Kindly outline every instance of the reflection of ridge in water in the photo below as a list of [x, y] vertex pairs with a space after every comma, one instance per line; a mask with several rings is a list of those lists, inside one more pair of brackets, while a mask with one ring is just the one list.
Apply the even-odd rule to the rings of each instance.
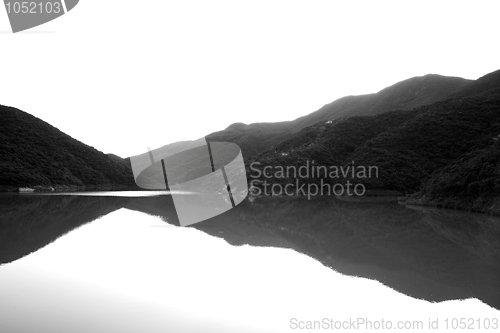
[[444, 210], [414, 210], [395, 204], [341, 202], [330, 198], [322, 198], [310, 201], [298, 198], [262, 198], [253, 204], [246, 202], [235, 210], [209, 220], [194, 227], [215, 236], [225, 238], [229, 243], [239, 245], [243, 244], [287, 247], [306, 254], [341, 273], [378, 280], [388, 286], [410, 296], [431, 301], [441, 301], [454, 299], [477, 298], [500, 310], [500, 287], [498, 278], [500, 274], [500, 219], [484, 215]]
[[[500, 291], [498, 279], [500, 275], [500, 220], [490, 216], [445, 210], [421, 208], [411, 209], [395, 204], [378, 204], [344, 202], [327, 198], [316, 199], [310, 201], [298, 198], [259, 198], [253, 203], [245, 201], [234, 209], [198, 224], [192, 226], [206, 233], [221, 238], [234, 245], [268, 246], [290, 248], [310, 256], [341, 273], [375, 279], [396, 290], [412, 297], [435, 301], [470, 298], [477, 298], [500, 310]], [[168, 196], [140, 197], [38, 196], [11, 196], [2, 196], [0, 203], [0, 263], [8, 263], [21, 258], [52, 242], [61, 236], [82, 225], [118, 209], [124, 208], [160, 217], [164, 221], [175, 226], [180, 226], [172, 198]]]
[[10, 195], [1, 197], [0, 204], [0, 264], [12, 262], [25, 256], [41, 248], [54, 241], [61, 236], [80, 226], [116, 210], [122, 207], [124, 198], [116, 197], [68, 196], [36, 195]]
[[93, 221], [118, 209], [123, 208], [140, 211], [152, 215], [161, 217], [165, 221], [174, 225], [179, 225], [171, 197], [166, 195], [137, 197], [117, 196], [101, 196], [81, 195], [89, 193], [73, 193], [65, 195], [6, 195], [1, 197], [0, 204], [0, 264], [10, 263], [38, 250], [51, 243], [60, 237], [85, 224]]

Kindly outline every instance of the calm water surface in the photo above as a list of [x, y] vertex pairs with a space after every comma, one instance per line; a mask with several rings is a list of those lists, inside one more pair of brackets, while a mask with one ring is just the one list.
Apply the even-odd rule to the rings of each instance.
[[186, 228], [180, 228], [171, 197], [162, 192], [94, 192], [51, 195], [26, 194], [22, 195], [5, 194], [0, 196], [0, 332], [227, 332], [292, 332], [292, 322], [321, 320], [325, 318], [406, 321], [422, 321], [427, 328], [429, 319], [438, 319], [443, 329], [447, 318], [500, 318], [500, 219], [484, 215], [428, 208], [410, 208], [391, 203], [355, 203], [338, 201], [331, 198], [308, 200], [296, 198], [259, 198], [253, 203], [246, 201], [222, 215]]

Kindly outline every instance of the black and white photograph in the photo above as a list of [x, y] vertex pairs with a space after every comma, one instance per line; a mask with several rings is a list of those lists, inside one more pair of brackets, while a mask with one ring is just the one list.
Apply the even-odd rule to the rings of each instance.
[[500, 1], [310, 0], [190, 0], [178, 1], [4, 0], [0, 10], [0, 333], [210, 333], [384, 332], [500, 332], [500, 34]]

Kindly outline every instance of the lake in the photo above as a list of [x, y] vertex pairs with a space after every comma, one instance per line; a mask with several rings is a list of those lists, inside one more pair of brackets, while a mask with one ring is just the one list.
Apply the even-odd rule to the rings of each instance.
[[0, 200], [0, 332], [293, 332], [301, 329], [310, 330], [354, 329], [358, 331], [393, 330], [399, 325], [409, 331], [457, 329], [491, 332], [498, 331], [500, 315], [500, 218], [485, 215], [433, 208], [407, 207], [393, 203], [344, 202], [331, 198], [257, 198], [253, 203], [246, 200], [230, 211], [206, 221], [186, 227], [180, 227], [171, 197], [160, 192], [94, 192], [90, 193], [26, 194], [1, 194]]

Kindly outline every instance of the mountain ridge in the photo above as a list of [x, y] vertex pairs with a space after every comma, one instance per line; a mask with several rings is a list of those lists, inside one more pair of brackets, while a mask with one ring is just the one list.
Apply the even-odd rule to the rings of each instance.
[[451, 94], [463, 89], [474, 81], [456, 77], [450, 77], [433, 74], [422, 75], [398, 82], [375, 93], [362, 95], [341, 97], [317, 110], [306, 115], [293, 120], [273, 123], [255, 123], [249, 124], [237, 123], [229, 125], [226, 129], [206, 135], [210, 141], [227, 141], [239, 144], [245, 156], [250, 157], [263, 151], [275, 145], [304, 128], [319, 122], [332, 120], [347, 116], [366, 115], [398, 110], [408, 110], [418, 107], [431, 104], [447, 97]]

